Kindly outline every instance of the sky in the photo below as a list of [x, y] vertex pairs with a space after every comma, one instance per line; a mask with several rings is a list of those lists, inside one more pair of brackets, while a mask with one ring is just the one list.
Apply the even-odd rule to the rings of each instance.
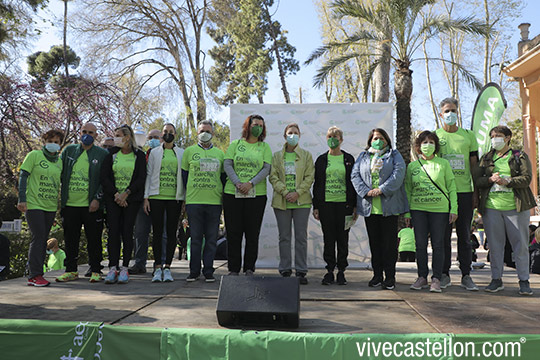
[[[287, 86], [293, 102], [299, 102], [299, 89], [302, 88], [303, 98], [303, 103], [325, 103], [324, 94], [320, 89], [312, 88], [313, 78], [319, 65], [315, 63], [309, 66], [303, 64], [313, 50], [322, 45], [319, 20], [313, 0], [276, 0], [276, 6], [272, 9], [275, 13], [274, 18], [280, 22], [283, 28], [287, 30], [289, 43], [296, 47], [296, 58], [300, 63], [300, 72], [287, 77]], [[52, 45], [61, 44], [61, 26], [50, 26], [51, 19], [56, 18], [60, 19], [63, 15], [63, 1], [56, 0], [50, 2], [46, 12], [41, 11], [40, 14], [46, 23], [38, 22], [37, 26], [43, 31], [42, 35], [30, 52], [48, 50]], [[413, 79], [415, 90], [413, 97], [412, 106], [413, 112], [412, 117], [419, 127], [434, 128], [433, 116], [427, 99], [427, 95], [422, 93], [425, 82], [423, 74], [423, 64], [418, 63], [417, 68], [413, 67], [414, 72]], [[515, 59], [517, 55], [517, 46], [520, 36], [517, 26], [521, 23], [526, 22], [530, 23], [530, 39], [540, 34], [540, 23], [537, 19], [540, 12], [540, 1], [529, 0], [524, 2], [525, 6], [522, 17], [516, 20], [512, 26], [512, 45], [511, 60]], [[269, 75], [268, 90], [264, 97], [265, 103], [284, 103], [279, 77], [275, 67]], [[219, 121], [228, 123], [229, 117], [229, 108], [222, 108], [209, 110], [210, 115]], [[462, 100], [462, 109], [464, 118], [471, 113], [474, 99]], [[68, 44], [77, 52], [79, 44], [68, 33]], [[211, 39], [204, 42], [211, 43]], [[256, 103], [256, 98], [251, 101]]]

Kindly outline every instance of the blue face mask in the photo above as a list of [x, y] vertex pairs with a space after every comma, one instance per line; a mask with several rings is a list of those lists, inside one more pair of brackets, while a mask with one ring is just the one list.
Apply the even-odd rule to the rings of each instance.
[[55, 143], [46, 143], [45, 145], [45, 149], [50, 153], [57, 153], [60, 149], [60, 145]]
[[151, 139], [147, 141], [148, 146], [153, 149], [154, 148], [158, 147], [160, 144], [160, 140], [158, 139]]
[[286, 140], [288, 144], [292, 146], [296, 146], [298, 144], [299, 140], [299, 135], [297, 134], [289, 134], [286, 136]]
[[50, 255], [51, 254], [53, 254], [53, 251], [49, 249], [45, 251], [47, 252], [46, 253]]
[[445, 124], [450, 125], [455, 125], [457, 121], [457, 114], [454, 112], [448, 112], [443, 115], [443, 119]]
[[90, 145], [94, 142], [94, 138], [91, 135], [87, 134], [83, 134], [81, 137], [81, 141], [83, 145], [89, 146]]

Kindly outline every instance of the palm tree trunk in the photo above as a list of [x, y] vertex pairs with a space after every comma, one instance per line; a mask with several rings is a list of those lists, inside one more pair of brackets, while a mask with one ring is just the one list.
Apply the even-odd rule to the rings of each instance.
[[411, 151], [411, 97], [413, 88], [412, 79], [412, 71], [409, 67], [409, 62], [398, 60], [396, 60], [397, 69], [394, 75], [394, 90], [396, 98], [397, 135], [396, 136], [397, 148], [403, 157], [407, 165], [411, 159], [410, 149]]
[[[375, 69], [373, 74], [374, 94], [374, 102], [389, 102], [389, 83], [390, 63], [391, 51], [390, 40], [382, 43], [377, 44], [376, 52], [380, 55], [381, 63]], [[386, 21], [386, 33], [381, 35], [386, 39], [392, 39], [392, 32], [388, 24], [388, 20], [383, 18], [382, 21]]]

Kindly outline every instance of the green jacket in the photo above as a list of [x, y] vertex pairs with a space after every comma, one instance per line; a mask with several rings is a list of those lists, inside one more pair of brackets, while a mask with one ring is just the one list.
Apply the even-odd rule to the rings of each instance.
[[[513, 189], [516, 205], [516, 211], [521, 212], [536, 207], [535, 199], [529, 187], [532, 177], [531, 163], [526, 153], [518, 150], [511, 150], [512, 154], [508, 162], [511, 172], [511, 179], [507, 187]], [[493, 183], [489, 183], [489, 177], [493, 176], [494, 166], [493, 156], [496, 151], [492, 150], [482, 156], [474, 175], [475, 179], [475, 183], [479, 192], [479, 197], [478, 212], [484, 215], [486, 202]]]
[[[296, 190], [299, 194], [298, 203], [300, 205], [312, 204], [312, 199], [310, 190], [314, 180], [314, 175], [315, 169], [311, 153], [297, 146], [293, 149], [296, 154], [295, 166], [296, 172]], [[272, 165], [269, 180], [273, 187], [273, 192], [272, 207], [282, 210], [286, 210], [286, 202], [285, 197], [289, 191], [287, 189], [285, 179], [285, 169], [284, 162], [286, 143], [282, 150], [278, 151], [273, 154]]]
[[[102, 196], [102, 190], [100, 180], [101, 167], [104, 159], [108, 153], [108, 151], [94, 144], [87, 152], [89, 164], [89, 202], [95, 199], [100, 201], [100, 207], [103, 207]], [[61, 178], [61, 208], [65, 207], [68, 200], [69, 184], [71, 177], [73, 167], [77, 160], [84, 150], [81, 144], [73, 144], [66, 147], [61, 154], [61, 159], [63, 163], [63, 166]]]

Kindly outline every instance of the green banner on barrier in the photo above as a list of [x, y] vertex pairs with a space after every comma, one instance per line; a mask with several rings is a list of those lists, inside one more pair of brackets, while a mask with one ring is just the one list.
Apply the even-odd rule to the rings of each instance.
[[270, 331], [252, 331], [209, 329], [168, 329], [106, 325], [93, 322], [71, 322], [28, 320], [0, 320], [0, 359], [88, 360], [92, 359], [107, 360], [140, 359], [181, 360], [213, 360], [220, 359], [279, 360], [300, 359], [304, 360], [395, 359], [538, 359], [540, 352], [540, 335], [436, 334], [341, 334], [305, 333]]

